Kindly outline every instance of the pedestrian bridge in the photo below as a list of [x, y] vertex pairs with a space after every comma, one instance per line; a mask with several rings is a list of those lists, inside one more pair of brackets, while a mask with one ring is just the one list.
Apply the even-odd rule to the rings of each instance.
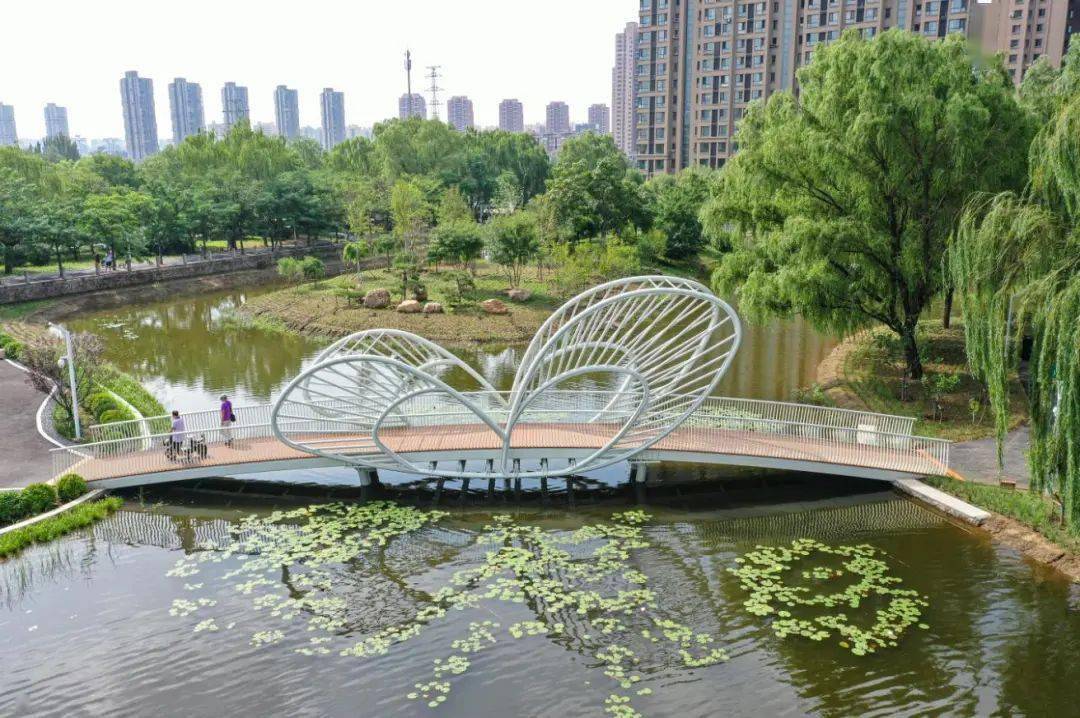
[[[949, 442], [911, 435], [912, 419], [840, 409], [744, 399], [710, 398], [678, 428], [633, 459], [639, 461], [673, 461], [755, 467], [890, 480], [948, 472]], [[196, 452], [169, 457], [166, 451], [168, 416], [91, 428], [96, 442], [53, 451], [54, 474], [77, 472], [93, 485], [116, 488], [193, 479], [348, 465], [346, 461], [318, 456], [286, 444], [276, 437], [271, 420], [273, 405], [239, 408], [230, 446], [220, 428], [217, 410], [186, 415], [185, 445], [206, 441], [206, 457]], [[400, 427], [385, 431], [383, 442], [403, 459], [424, 468], [424, 474], [433, 477], [461, 475], [462, 462], [478, 476], [502, 477], [494, 469], [502, 457], [502, 443], [484, 423], [476, 422], [444, 426]], [[553, 476], [572, 474], [581, 458], [603, 446], [617, 430], [612, 424], [553, 422], [522, 423], [513, 430], [514, 459], [525, 465], [545, 465]], [[353, 440], [312, 421], [303, 434], [307, 440], [330, 449]], [[562, 398], [568, 403], [598, 403], [603, 396], [567, 393]], [[363, 468], [382, 453], [377, 450], [356, 453], [353, 465]]]
[[697, 281], [658, 276], [623, 279], [593, 288], [568, 302], [546, 321], [526, 351], [509, 391], [500, 391], [454, 354], [416, 335], [392, 330], [363, 331], [332, 344], [269, 405], [238, 409], [236, 425], [222, 429], [216, 410], [184, 416], [184, 431], [171, 431], [168, 416], [91, 428], [93, 443], [53, 451], [55, 475], [71, 471], [98, 485], [115, 487], [264, 472], [340, 466], [355, 466], [366, 483], [379, 469], [444, 479], [512, 479], [525, 481], [578, 475], [622, 462], [678, 461], [761, 467], [889, 480], [947, 472], [949, 442], [912, 435], [914, 419], [815, 406], [715, 397], [717, 384], [736, 356], [742, 329], [734, 310]]

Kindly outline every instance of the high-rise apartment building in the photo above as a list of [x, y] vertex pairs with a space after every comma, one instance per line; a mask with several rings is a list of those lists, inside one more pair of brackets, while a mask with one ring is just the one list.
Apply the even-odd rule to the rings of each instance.
[[520, 133], [525, 131], [522, 103], [516, 99], [505, 99], [499, 103], [499, 129], [510, 132]]
[[69, 129], [67, 108], [49, 102], [44, 109], [44, 115], [46, 130], [46, 138], [51, 139], [60, 136], [71, 138]]
[[184, 78], [177, 77], [169, 86], [170, 110], [174, 144], [179, 145], [188, 137], [204, 132], [206, 126], [202, 92], [201, 87], [198, 83], [189, 82]]
[[404, 94], [399, 98], [399, 118], [403, 119], [407, 119], [411, 117], [419, 117], [423, 119], [427, 119], [427, 106], [424, 97], [420, 93]]
[[223, 120], [226, 133], [230, 131], [232, 127], [241, 122], [250, 122], [250, 113], [248, 88], [244, 86], [239, 86], [232, 82], [227, 82], [223, 87], [221, 92], [223, 111]]
[[612, 100], [611, 111], [612, 133], [617, 147], [633, 162], [636, 149], [634, 97], [638, 23], [630, 22], [625, 26], [624, 30], [616, 35], [615, 48], [615, 62], [612, 72]]
[[553, 101], [546, 106], [546, 118], [545, 125], [547, 134], [556, 135], [565, 135], [570, 133], [571, 129], [569, 107], [565, 102], [559, 101]]
[[454, 96], [449, 99], [447, 103], [447, 114], [449, 124], [454, 127], [457, 131], [462, 132], [475, 126], [473, 102], [466, 96]]
[[14, 106], [0, 103], [0, 146], [10, 146], [17, 145], [18, 141], [16, 128]]
[[976, 41], [987, 53], [1001, 53], [1016, 82], [1037, 58], [1044, 56], [1058, 64], [1068, 40], [1069, 26], [1067, 3], [1042, 0], [815, 0], [754, 2], [703, 0], [641, 0], [636, 55], [635, 84], [636, 162], [648, 174], [676, 171], [692, 165], [720, 166], [736, 151], [733, 134], [749, 103], [766, 98], [775, 91], [795, 89], [797, 68], [811, 61], [815, 48], [838, 39], [842, 32], [853, 29], [869, 38], [895, 26], [937, 39], [958, 32]]
[[136, 71], [127, 71], [120, 82], [121, 96], [125, 130], [125, 139], [129, 158], [137, 162], [156, 153], [159, 148], [152, 80], [148, 78], [140, 78]]
[[343, 92], [336, 91], [331, 88], [325, 88], [320, 95], [322, 126], [322, 139], [324, 149], [329, 150], [346, 139], [346, 129]]
[[296, 139], [300, 133], [298, 102], [298, 90], [288, 88], [284, 85], [279, 85], [275, 90], [274, 96], [275, 116], [275, 122], [278, 135], [288, 140]]
[[608, 106], [604, 104], [592, 104], [588, 110], [588, 125], [598, 133], [606, 135], [611, 133], [610, 120], [610, 111]]

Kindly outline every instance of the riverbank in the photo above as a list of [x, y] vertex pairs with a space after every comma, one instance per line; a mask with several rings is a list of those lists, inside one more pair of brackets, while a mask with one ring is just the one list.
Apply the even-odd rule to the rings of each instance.
[[1074, 581], [1080, 583], [1080, 529], [1066, 527], [1061, 524], [1059, 508], [1051, 499], [1022, 489], [1017, 490], [963, 481], [946, 477], [927, 477], [924, 482], [990, 512], [992, 517], [979, 526], [993, 538], [1021, 552], [1029, 558], [1057, 569]]
[[[900, 346], [894, 335], [885, 328], [866, 330], [845, 339], [818, 367], [817, 383], [828, 403], [840, 407], [896, 415], [915, 416], [915, 434], [963, 442], [994, 436], [996, 430], [983, 385], [972, 376], [967, 366], [962, 320], [956, 319], [947, 330], [940, 320], [925, 321], [920, 326], [926, 376], [922, 382], [909, 382], [904, 379], [904, 366]], [[1008, 424], [1010, 431], [1020, 426], [1028, 419], [1026, 398], [1020, 379], [1014, 376], [1010, 386], [1012, 412]]]
[[[385, 270], [366, 270], [359, 284], [355, 272], [329, 280], [290, 287], [254, 298], [237, 311], [240, 316], [268, 327], [276, 327], [309, 335], [334, 338], [369, 329], [395, 329], [411, 332], [448, 346], [524, 343], [530, 341], [544, 321], [566, 299], [556, 295], [548, 284], [534, 278], [524, 282], [522, 288], [530, 294], [527, 300], [518, 302], [510, 301], [505, 293], [510, 286], [504, 273], [488, 265], [480, 265], [473, 279], [474, 287], [461, 297], [452, 271], [429, 272], [422, 275], [429, 301], [441, 304], [445, 312], [436, 314], [405, 314], [394, 310], [401, 299], [401, 275]], [[365, 308], [358, 298], [373, 289], [386, 289], [392, 297], [389, 307], [381, 309]], [[508, 314], [490, 314], [482, 310], [479, 303], [495, 298], [505, 304]], [[357, 296], [352, 299], [344, 296], [348, 291]]]

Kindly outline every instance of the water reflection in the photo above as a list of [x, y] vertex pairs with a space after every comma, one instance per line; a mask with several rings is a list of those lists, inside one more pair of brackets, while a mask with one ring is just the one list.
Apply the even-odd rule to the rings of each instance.
[[[223, 291], [142, 304], [92, 314], [70, 322], [73, 329], [97, 333], [104, 341], [107, 358], [145, 383], [168, 407], [188, 412], [214, 407], [221, 393], [228, 393], [237, 405], [267, 402], [323, 348], [323, 342], [289, 333], [269, 332], [222, 320], [250, 297], [276, 288], [268, 287]], [[728, 396], [788, 400], [798, 388], [814, 383], [816, 367], [836, 343], [811, 329], [804, 321], [796, 320], [761, 326], [745, 325], [743, 346], [717, 392]], [[509, 389], [524, 348], [520, 346], [461, 347], [453, 350], [500, 389]], [[454, 383], [461, 378], [451, 376], [448, 381]]]
[[[639, 700], [645, 716], [729, 715], [1072, 715], [1080, 697], [1080, 613], [1073, 610], [1077, 589], [1052, 573], [918, 506], [883, 492], [831, 498], [827, 491], [808, 498], [803, 491], [778, 494], [773, 505], [718, 507], [697, 499], [682, 507], [652, 507], [646, 535], [651, 547], [631, 552], [630, 565], [647, 575], [665, 616], [715, 637], [731, 658], [723, 664], [689, 672], [645, 653], [640, 667], [655, 694]], [[266, 507], [163, 504], [145, 510], [132, 506], [93, 528], [0, 564], [0, 657], [0, 715], [172, 714], [433, 715], [404, 697], [473, 620], [497, 620], [505, 626], [535, 617], [532, 607], [485, 603], [473, 610], [453, 611], [418, 638], [379, 658], [305, 657], [292, 652], [307, 636], [257, 650], [247, 642], [253, 632], [280, 625], [221, 580], [234, 563], [208, 564], [197, 580], [212, 589], [221, 633], [192, 634], [193, 622], [168, 616], [167, 608], [177, 595], [177, 580], [163, 578], [178, 556], [228, 538], [242, 516]], [[737, 556], [759, 544], [779, 545], [804, 536], [835, 544], [869, 543], [887, 554], [891, 572], [931, 600], [923, 619], [931, 629], [905, 633], [899, 647], [860, 659], [833, 643], [777, 638], [764, 622], [741, 609], [745, 594], [727, 570]], [[562, 638], [499, 639], [464, 676], [456, 677], [450, 699], [434, 715], [530, 715], [569, 717], [599, 714], [612, 685], [599, 671], [592, 641], [570, 629]], [[476, 508], [455, 511], [437, 526], [400, 539], [333, 570], [335, 594], [348, 598], [353, 629], [364, 632], [402, 620], [426, 604], [454, 571], [483, 563], [485, 547], [473, 543], [492, 515]], [[517, 521], [558, 533], [602, 520], [620, 506], [578, 511], [514, 509]], [[288, 565], [270, 575], [280, 596], [289, 595], [294, 573]]]

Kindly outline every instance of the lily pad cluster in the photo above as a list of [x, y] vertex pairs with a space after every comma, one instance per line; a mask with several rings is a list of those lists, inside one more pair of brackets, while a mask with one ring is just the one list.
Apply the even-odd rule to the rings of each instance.
[[[810, 539], [798, 539], [789, 546], [772, 547], [760, 546], [736, 559], [737, 567], [728, 570], [739, 577], [742, 587], [751, 593], [743, 605], [753, 616], [775, 616], [771, 623], [772, 630], [779, 637], [798, 635], [818, 642], [838, 634], [841, 646], [860, 656], [888, 647], [895, 647], [904, 632], [912, 626], [928, 627], [918, 622], [928, 601], [913, 590], [902, 588], [900, 579], [890, 575], [888, 565], [880, 558], [881, 552], [870, 545], [832, 546]], [[869, 602], [879, 604], [869, 625], [850, 616]], [[795, 576], [801, 576], [802, 583], [794, 583]]]
[[[346, 619], [346, 597], [336, 594], [333, 567], [438, 521], [446, 514], [377, 502], [358, 506], [331, 504], [247, 519], [239, 527], [240, 540], [181, 559], [168, 575], [186, 579], [198, 573], [200, 562], [240, 560], [238, 567], [224, 574], [239, 594], [251, 597], [253, 607], [289, 624], [304, 619], [313, 635], [297, 652], [312, 656], [329, 653], [362, 658], [382, 656], [398, 645], [422, 635], [427, 627], [450, 613], [505, 603], [526, 607], [535, 617], [504, 626], [494, 621], [473, 621], [465, 634], [451, 641], [449, 655], [434, 662], [430, 680], [418, 682], [407, 696], [436, 708], [446, 700], [454, 679], [468, 671], [477, 653], [495, 645], [500, 637], [518, 639], [541, 636], [594, 657], [596, 666], [619, 687], [605, 703], [605, 711], [616, 716], [637, 716], [632, 699], [652, 693], [644, 682], [642, 646], [650, 660], [664, 659], [692, 669], [712, 665], [727, 658], [711, 637], [661, 615], [656, 594], [648, 587], [648, 578], [629, 564], [632, 552], [649, 546], [642, 529], [649, 516], [639, 510], [614, 514], [609, 522], [586, 525], [574, 531], [548, 531], [536, 526], [517, 524], [509, 515], [499, 515], [477, 535], [476, 544], [486, 549], [482, 562], [458, 571], [408, 619], [362, 636], [353, 635]], [[286, 640], [285, 630], [271, 628], [252, 635], [251, 644], [262, 647]], [[180, 598], [174, 615], [186, 616], [212, 604]], [[195, 630], [218, 630], [212, 619], [202, 619]], [[289, 574], [288, 592], [282, 591], [283, 573]], [[195, 590], [204, 584], [187, 582], [185, 588]]]

